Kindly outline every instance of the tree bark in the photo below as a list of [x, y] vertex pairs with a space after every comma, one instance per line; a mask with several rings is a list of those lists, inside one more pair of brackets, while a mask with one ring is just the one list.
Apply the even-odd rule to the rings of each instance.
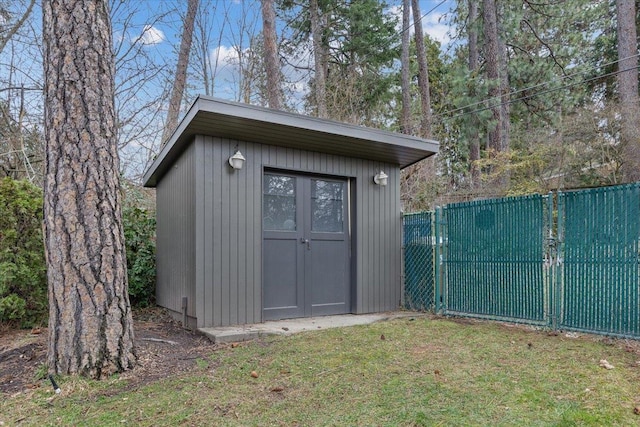
[[310, 0], [309, 5], [309, 14], [311, 29], [314, 57], [315, 69], [314, 81], [317, 116], [321, 118], [327, 118], [328, 114], [327, 110], [326, 83], [327, 55], [322, 36], [325, 28], [321, 20], [323, 18], [319, 7], [318, 0]]
[[262, 6], [263, 29], [264, 51], [264, 60], [267, 84], [267, 98], [268, 106], [273, 109], [281, 109], [280, 96], [280, 70], [277, 46], [276, 27], [276, 18], [273, 0], [261, 0]]
[[635, 0], [616, 0], [617, 14], [618, 64], [619, 75], [617, 75], [622, 124], [621, 135], [621, 142], [623, 154], [623, 162], [622, 166], [623, 178], [626, 182], [640, 181], [640, 103], [638, 91], [638, 58]]
[[[499, 151], [508, 151], [510, 144], [509, 140], [511, 127], [510, 124], [510, 86], [508, 68], [508, 52], [506, 44], [502, 38], [498, 37], [498, 55], [500, 82], [500, 142]], [[497, 27], [499, 27], [503, 20], [497, 12]]]
[[403, 0], [402, 31], [401, 73], [402, 106], [400, 127], [402, 133], [408, 134], [412, 133], [411, 119], [410, 72], [410, 33], [409, 29], [410, 21], [410, 0]]
[[133, 368], [136, 361], [131, 311], [129, 301], [122, 221], [114, 96], [114, 64], [111, 29], [107, 0], [59, 0], [43, 2], [43, 30], [44, 52], [46, 169], [44, 207], [45, 248], [47, 259], [49, 291], [49, 327], [48, 364], [50, 372], [62, 374], [80, 374], [96, 378]]
[[187, 72], [192, 42], [196, 14], [198, 10], [199, 0], [188, 0], [187, 11], [183, 24], [183, 30], [178, 58], [177, 67], [168, 108], [167, 120], [165, 126], [162, 138], [163, 145], [176, 129], [182, 100], [186, 84]]
[[500, 88], [501, 84], [499, 70], [499, 47], [497, 25], [497, 13], [495, 0], [483, 0], [483, 9], [485, 68], [487, 82], [489, 86], [488, 93], [489, 102], [491, 106], [492, 120], [488, 129], [488, 135], [487, 148], [495, 153], [499, 152], [501, 147], [501, 110], [500, 105], [501, 97]]
[[[477, 0], [468, 0], [469, 11], [468, 20], [468, 63], [469, 73], [472, 80], [469, 93], [471, 100], [476, 96], [475, 87], [475, 80], [477, 77], [477, 73], [479, 61], [478, 46], [478, 32], [477, 28], [478, 12], [478, 5]], [[472, 113], [470, 118], [471, 124], [469, 132], [470, 166], [472, 184], [476, 187], [480, 182], [480, 170], [477, 163], [480, 159], [480, 146], [478, 130], [478, 122], [476, 114]]]
[[421, 137], [426, 138], [430, 138], [432, 134], [431, 125], [432, 119], [430, 97], [430, 91], [427, 59], [424, 42], [424, 38], [421, 19], [422, 19], [418, 0], [412, 0], [412, 8], [414, 20], [415, 39], [416, 45], [417, 59], [419, 67], [418, 83], [420, 92], [422, 112], [421, 119]]

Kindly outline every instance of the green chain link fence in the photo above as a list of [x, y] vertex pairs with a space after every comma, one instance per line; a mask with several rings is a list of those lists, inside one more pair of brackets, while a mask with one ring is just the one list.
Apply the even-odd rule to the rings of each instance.
[[404, 283], [405, 287], [404, 298], [405, 308], [418, 311], [432, 311], [434, 307], [434, 287], [435, 283], [434, 270], [433, 212], [422, 212], [420, 213], [408, 214], [403, 216], [403, 246], [405, 263], [404, 268]]
[[569, 192], [558, 194], [558, 233], [560, 245], [561, 265], [556, 294], [558, 317], [558, 327], [568, 329], [629, 337], [640, 337], [640, 184], [627, 185]]
[[408, 214], [403, 217], [404, 233], [404, 304], [407, 309], [430, 310], [445, 314], [527, 323], [555, 328], [634, 338], [640, 338], [640, 183], [628, 185], [563, 192], [546, 196], [539, 195], [450, 204], [432, 212]]
[[448, 205], [442, 208], [445, 242], [442, 270], [446, 279], [443, 285], [443, 309], [446, 314], [480, 317], [499, 320], [524, 321], [531, 323], [542, 323], [547, 321], [548, 291], [544, 273], [545, 209], [545, 197], [538, 195], [466, 202]]

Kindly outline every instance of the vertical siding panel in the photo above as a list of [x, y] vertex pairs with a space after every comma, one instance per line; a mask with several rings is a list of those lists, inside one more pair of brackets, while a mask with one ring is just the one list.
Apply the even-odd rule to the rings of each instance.
[[196, 214], [197, 192], [198, 187], [196, 183], [198, 179], [196, 171], [202, 169], [202, 163], [199, 163], [195, 153], [195, 140], [191, 149], [185, 156], [187, 165], [184, 169], [185, 177], [184, 186], [181, 190], [185, 192], [186, 204], [182, 207], [183, 211], [183, 217], [185, 238], [184, 242], [185, 248], [183, 255], [184, 264], [188, 266], [184, 279], [182, 291], [179, 297], [180, 309], [182, 309], [182, 296], [186, 296], [188, 300], [187, 311], [188, 316], [197, 318], [197, 308], [195, 305], [198, 284], [196, 276], [197, 272], [196, 245], [197, 218]]
[[[220, 233], [221, 237], [221, 244], [223, 249], [221, 255], [221, 272], [220, 283], [222, 290], [222, 323], [226, 325], [230, 324], [230, 239], [230, 196], [229, 187], [230, 183], [229, 176], [230, 172], [221, 167], [221, 177], [223, 182], [222, 201], [222, 221]], [[229, 140], [223, 139], [220, 144], [222, 149], [223, 158], [229, 151]]]
[[221, 273], [222, 269], [222, 258], [224, 250], [221, 241], [221, 232], [224, 227], [222, 194], [224, 188], [222, 167], [224, 162], [222, 150], [222, 146], [218, 140], [211, 138], [211, 145], [213, 162], [211, 166], [213, 174], [213, 184], [214, 182], [212, 215], [206, 219], [212, 224], [213, 232], [211, 236], [213, 249], [212, 258], [206, 261], [213, 264], [212, 276], [208, 280], [207, 286], [212, 287], [213, 291], [212, 295], [213, 299], [212, 303], [213, 311], [213, 326], [223, 325], [223, 305], [227, 302], [223, 300], [222, 293]]
[[[240, 301], [245, 295], [244, 288], [244, 284], [241, 280], [242, 275], [240, 266], [244, 263], [245, 257], [242, 245], [246, 228], [243, 220], [245, 213], [244, 199], [251, 196], [244, 191], [243, 185], [246, 177], [246, 170], [231, 172], [230, 178], [234, 181], [229, 187], [231, 191], [230, 197], [231, 201], [230, 206], [232, 207], [230, 228], [232, 235], [232, 247], [230, 265], [231, 269], [230, 273], [231, 277], [230, 284], [231, 303], [230, 305], [232, 309], [230, 322], [233, 324], [243, 323], [240, 319], [244, 318], [244, 311], [241, 307]], [[246, 153], [246, 145], [240, 144], [239, 148]]]
[[[247, 153], [251, 153], [250, 164], [248, 161], [243, 187], [244, 194], [247, 194], [244, 207], [243, 220], [246, 225], [246, 229], [243, 240], [243, 245], [244, 259], [239, 260], [242, 274], [242, 282], [244, 290], [244, 299], [239, 300], [243, 311], [243, 315], [241, 319], [241, 323], [252, 323], [256, 322], [254, 305], [255, 301], [255, 284], [254, 280], [255, 272], [255, 254], [253, 247], [261, 240], [261, 236], [256, 232], [254, 217], [261, 215], [255, 203], [256, 194], [260, 192], [260, 186], [256, 186], [254, 182], [254, 178], [257, 166], [261, 164], [260, 160], [258, 147], [254, 144], [249, 143], [246, 147]], [[244, 264], [245, 269], [241, 269]]]
[[[159, 183], [157, 187], [157, 274], [156, 293], [158, 304], [166, 307], [176, 313], [181, 313], [181, 297], [193, 295], [195, 286], [194, 229], [194, 211], [193, 198], [194, 194], [193, 145], [192, 143], [180, 157]], [[190, 315], [196, 315], [192, 307]]]
[[367, 172], [364, 168], [364, 161], [360, 160], [358, 163], [360, 168], [359, 173], [361, 177], [360, 184], [360, 194], [361, 200], [360, 204], [361, 226], [360, 241], [361, 249], [361, 258], [359, 261], [359, 269], [361, 280], [358, 285], [359, 297], [361, 306], [360, 309], [362, 313], [371, 312], [370, 301], [370, 295], [375, 286], [372, 276], [374, 265], [373, 266], [370, 259], [371, 253], [371, 224], [373, 212], [370, 212], [369, 200], [371, 196], [371, 191], [367, 177]]
[[213, 185], [214, 181], [212, 173], [213, 162], [212, 153], [212, 145], [210, 138], [198, 137], [198, 149], [195, 154], [196, 160], [202, 166], [198, 169], [197, 178], [201, 182], [196, 185], [200, 188], [196, 197], [196, 203], [199, 207], [196, 214], [198, 225], [195, 238], [197, 243], [198, 263], [198, 273], [199, 277], [197, 281], [198, 290], [197, 297], [199, 324], [208, 325], [213, 322], [213, 313], [215, 309], [211, 284], [211, 278], [213, 274], [212, 267], [210, 260], [213, 255], [212, 237], [213, 233], [211, 218], [213, 199]]
[[[248, 164], [240, 177], [238, 197], [239, 204], [238, 213], [240, 225], [239, 232], [239, 255], [236, 261], [236, 268], [238, 272], [238, 323], [243, 324], [247, 323], [248, 280], [247, 282], [248, 271], [251, 269], [251, 260], [248, 251], [248, 240], [249, 232], [248, 215], [255, 213], [250, 208], [252, 196], [255, 189], [252, 190], [247, 184], [249, 181], [249, 175], [251, 168]], [[248, 153], [249, 151], [247, 144], [242, 143], [242, 151]], [[254, 161], [255, 156], [251, 155]], [[244, 194], [246, 197], [240, 196]]]
[[282, 167], [287, 164], [286, 163], [286, 148], [281, 147], [277, 147], [276, 150], [276, 163], [281, 167]]

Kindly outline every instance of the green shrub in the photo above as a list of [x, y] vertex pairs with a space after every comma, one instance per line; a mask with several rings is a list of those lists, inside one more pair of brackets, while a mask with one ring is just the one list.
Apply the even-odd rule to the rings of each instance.
[[[0, 181], [0, 322], [13, 321], [24, 327], [45, 323], [48, 311], [46, 269], [42, 230], [43, 210], [42, 191], [31, 183], [6, 178]], [[123, 219], [128, 273], [130, 301], [133, 306], [146, 307], [155, 303], [155, 214], [131, 205], [132, 201], [127, 200], [123, 209]]]
[[23, 319], [26, 315], [26, 301], [22, 298], [15, 294], [11, 294], [5, 297], [0, 298], [0, 319], [11, 321]]
[[26, 327], [43, 322], [47, 314], [47, 291], [46, 270], [42, 231], [42, 193], [40, 189], [28, 182], [6, 178], [0, 181], [0, 321], [15, 321]]
[[155, 304], [155, 281], [156, 277], [155, 254], [156, 240], [155, 236], [156, 222], [154, 213], [137, 207], [125, 206], [123, 210], [123, 218], [129, 286], [129, 294], [131, 305], [138, 307], [146, 307]]

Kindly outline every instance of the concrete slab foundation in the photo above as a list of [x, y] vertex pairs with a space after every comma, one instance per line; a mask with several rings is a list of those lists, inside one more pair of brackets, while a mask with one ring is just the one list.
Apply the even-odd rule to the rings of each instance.
[[222, 343], [246, 341], [252, 340], [267, 335], [287, 335], [307, 331], [321, 330], [324, 329], [369, 324], [380, 321], [404, 317], [416, 317], [421, 315], [420, 313], [404, 312], [388, 312], [382, 313], [355, 315], [351, 314], [343, 315], [292, 319], [277, 321], [269, 321], [264, 323], [213, 328], [201, 328], [197, 330], [206, 336], [215, 343]]

